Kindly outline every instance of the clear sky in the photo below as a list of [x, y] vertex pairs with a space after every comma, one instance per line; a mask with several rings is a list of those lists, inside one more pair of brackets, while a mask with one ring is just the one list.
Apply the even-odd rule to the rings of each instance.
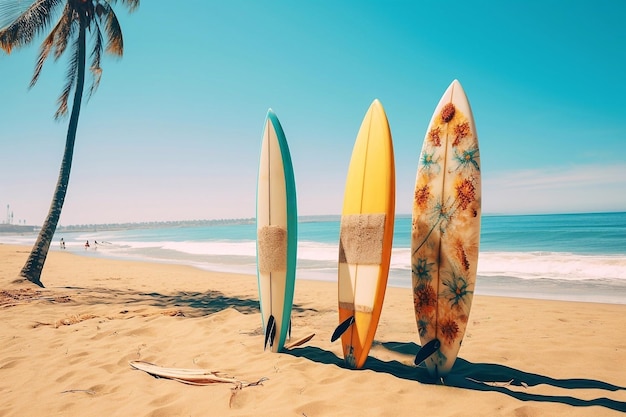
[[[300, 215], [340, 214], [348, 164], [361, 120], [373, 99], [378, 98], [386, 109], [394, 140], [397, 184], [396, 205], [398, 214], [410, 214], [419, 153], [430, 117], [443, 92], [454, 79], [461, 81], [472, 106], [481, 148], [484, 214], [626, 211], [626, 2], [615, 0], [436, 1], [256, 1], [252, 0], [167, 2], [145, 0], [133, 15], [118, 3], [115, 7], [124, 33], [125, 50], [123, 59], [104, 57], [101, 86], [81, 112], [71, 179], [60, 225], [77, 224], [254, 217], [258, 162], [264, 118], [269, 107], [276, 112], [284, 128], [293, 159]], [[6, 220], [6, 205], [10, 205], [14, 223], [41, 224], [47, 213], [61, 163], [68, 119], [56, 122], [53, 118], [66, 67], [66, 58], [47, 62], [37, 86], [28, 90], [41, 38], [31, 47], [0, 54], [0, 223]]]

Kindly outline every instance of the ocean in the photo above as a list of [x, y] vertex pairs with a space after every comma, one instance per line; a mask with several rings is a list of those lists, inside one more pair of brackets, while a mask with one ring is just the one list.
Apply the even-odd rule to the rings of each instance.
[[[477, 280], [475, 294], [560, 300], [626, 304], [626, 213], [608, 213], [532, 215], [483, 215]], [[70, 232], [57, 231], [51, 250], [61, 250], [58, 242], [62, 237], [66, 243], [66, 250], [84, 256], [138, 260], [191, 265], [205, 270], [256, 274], [256, 226], [253, 221], [186, 227], [160, 227], [144, 228], [131, 226], [123, 230], [106, 231], [97, 226], [88, 231]], [[301, 217], [298, 227], [298, 255], [297, 278], [330, 281], [337, 281], [338, 244], [340, 220], [339, 216]], [[407, 288], [411, 287], [410, 248], [411, 215], [397, 215], [395, 223], [393, 249], [388, 286]], [[0, 243], [33, 245], [36, 234], [0, 234]], [[84, 244], [88, 239], [92, 246], [85, 251]]]

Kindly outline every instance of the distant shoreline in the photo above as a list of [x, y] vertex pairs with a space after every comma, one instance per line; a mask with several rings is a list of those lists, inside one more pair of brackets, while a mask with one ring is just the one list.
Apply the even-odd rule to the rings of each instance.
[[[256, 224], [256, 217], [245, 218], [198, 220], [160, 221], [112, 223], [85, 224], [71, 225], [66, 226], [58, 225], [56, 232], [81, 232], [88, 231], [90, 232], [134, 229], [175, 228], [206, 226], [235, 225], [239, 224], [244, 225]], [[496, 213], [482, 214], [483, 217], [523, 217], [546, 216], [588, 215], [601, 214], [615, 214], [626, 213], [626, 211], [609, 211], [605, 212], [556, 213], [516, 214], [508, 214]], [[41, 226], [33, 225], [17, 225], [0, 223], [0, 233], [21, 233], [38, 232]], [[327, 221], [341, 221], [341, 214], [329, 214], [327, 215], [307, 215], [298, 217], [298, 221], [302, 223], [308, 222]], [[395, 218], [409, 218], [413, 215], [409, 214], [396, 214]]]

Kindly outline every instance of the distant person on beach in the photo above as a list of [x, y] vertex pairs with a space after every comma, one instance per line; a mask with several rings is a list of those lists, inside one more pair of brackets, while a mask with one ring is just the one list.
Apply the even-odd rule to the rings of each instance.
[[85, 250], [87, 250], [90, 246], [88, 239], [85, 244]]
[[98, 246], [98, 243], [95, 239], [94, 241], [94, 250], [96, 250]]
[[61, 249], [65, 249], [65, 243], [63, 238], [61, 238], [60, 241], [60, 247]]

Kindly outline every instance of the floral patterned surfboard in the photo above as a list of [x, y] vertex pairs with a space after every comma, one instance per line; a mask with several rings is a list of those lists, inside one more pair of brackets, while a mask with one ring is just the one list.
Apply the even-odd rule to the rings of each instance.
[[416, 366], [423, 361], [433, 377], [443, 377], [449, 373], [457, 357], [468, 321], [475, 285], [479, 247], [481, 215], [481, 177], [478, 139], [471, 109], [461, 84], [455, 79], [439, 101], [427, 130], [419, 160], [413, 204], [412, 239], [412, 280], [416, 320], [422, 348], [416, 359]]

